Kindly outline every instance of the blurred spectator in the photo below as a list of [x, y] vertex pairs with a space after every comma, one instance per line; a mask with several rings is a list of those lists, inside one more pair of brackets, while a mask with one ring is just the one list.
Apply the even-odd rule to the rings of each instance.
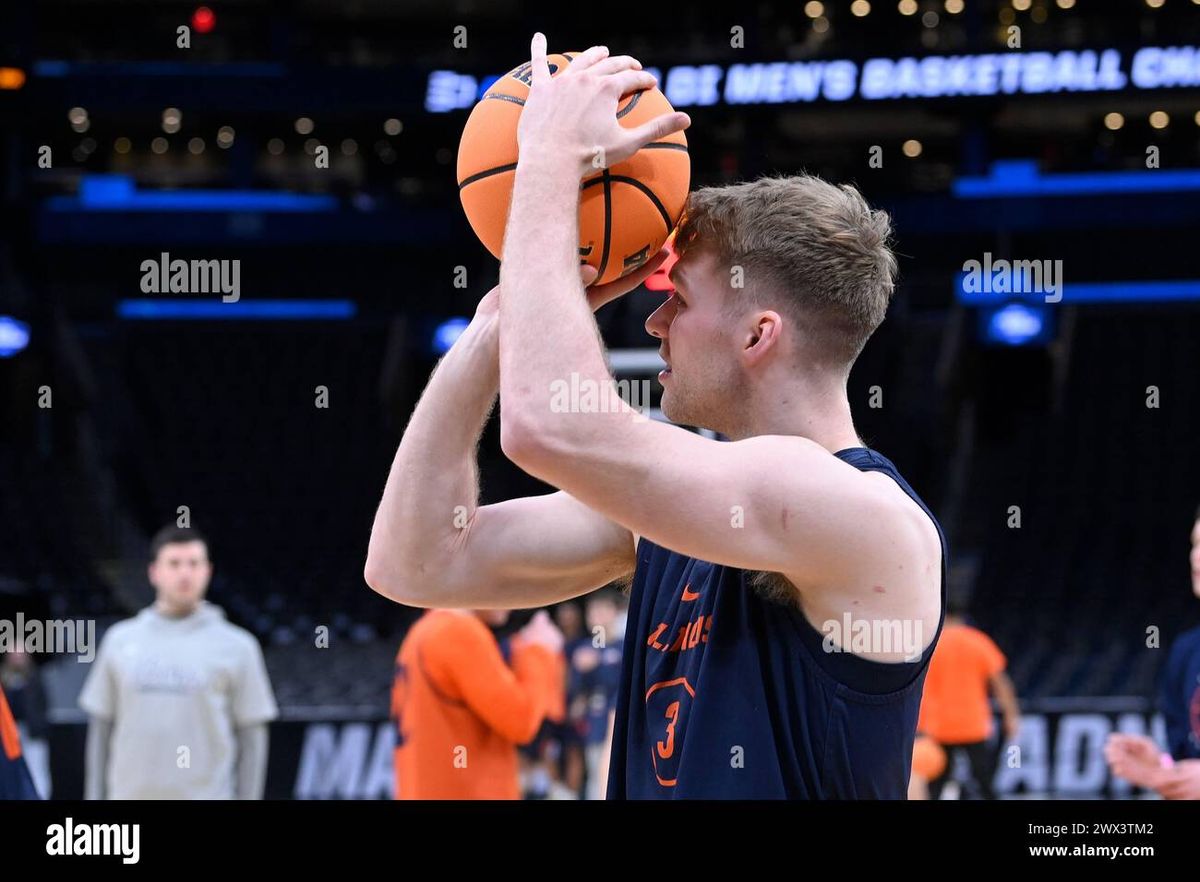
[[30, 655], [19, 647], [0, 657], [0, 683], [7, 696], [9, 706], [22, 740], [24, 756], [38, 792], [43, 798], [49, 799], [52, 791], [50, 776], [49, 749], [49, 728], [46, 713], [45, 692], [40, 672]]
[[620, 591], [606, 587], [587, 597], [586, 617], [589, 634], [575, 643], [570, 654], [572, 684], [571, 693], [571, 717], [578, 722], [584, 741], [586, 775], [585, 798], [604, 799], [611, 746], [612, 729], [619, 683], [628, 600]]
[[[1112, 733], [1105, 747], [1105, 755], [1113, 774], [1139, 786], [1154, 790], [1167, 799], [1200, 799], [1200, 626], [1184, 632], [1173, 642], [1159, 681], [1159, 708], [1165, 720], [1168, 751], [1163, 753], [1152, 739], [1142, 735]], [[1189, 559], [1193, 594], [1200, 600], [1200, 509], [1198, 509], [1191, 530]]]
[[521, 750], [525, 797], [533, 799], [582, 799], [583, 770], [583, 741], [576, 725], [567, 715], [570, 673], [568, 662], [568, 648], [577, 642], [583, 633], [582, 605], [573, 599], [556, 605], [552, 611], [553, 619], [563, 635], [563, 648], [556, 655], [555, 681], [552, 700], [541, 728], [535, 740]]
[[566, 679], [564, 694], [566, 713], [562, 724], [556, 727], [555, 735], [558, 741], [559, 759], [558, 780], [565, 792], [575, 799], [582, 799], [584, 795], [585, 767], [584, 750], [584, 722], [581, 714], [571, 714], [571, 708], [578, 691], [578, 679], [572, 667], [570, 660], [575, 649], [591, 640], [584, 632], [582, 601], [572, 600], [559, 604], [554, 610], [555, 619], [564, 636], [564, 648], [563, 655]]
[[938, 799], [947, 780], [953, 772], [955, 755], [964, 755], [981, 798], [994, 799], [993, 782], [1001, 743], [995, 736], [989, 691], [995, 695], [1002, 711], [1004, 739], [1015, 739], [1019, 730], [1020, 718], [1015, 687], [1006, 673], [1007, 659], [985, 632], [966, 624], [962, 610], [952, 603], [948, 606], [942, 633], [928, 667], [917, 728], [943, 747], [947, 755], [947, 772], [929, 782], [929, 798]]
[[542, 610], [508, 642], [511, 659], [505, 660], [501, 645], [488, 627], [501, 627], [510, 615], [508, 610], [469, 610], [439, 609], [426, 612], [409, 630], [398, 652], [392, 698], [392, 714], [396, 724], [395, 769], [397, 799], [516, 799], [520, 797], [517, 746], [533, 740], [562, 685], [554, 657], [562, 652], [562, 634]]
[[17, 728], [3, 690], [0, 687], [0, 800], [38, 799], [39, 795], [22, 754], [20, 738]]
[[221, 609], [204, 600], [212, 574], [206, 541], [195, 530], [167, 527], [152, 539], [148, 575], [156, 593], [156, 602], [131, 619], [116, 624], [105, 634], [78, 702], [89, 715], [84, 798], [95, 799], [261, 799], [265, 784], [268, 743], [267, 723], [278, 714], [259, 644], [252, 634], [227, 622]]

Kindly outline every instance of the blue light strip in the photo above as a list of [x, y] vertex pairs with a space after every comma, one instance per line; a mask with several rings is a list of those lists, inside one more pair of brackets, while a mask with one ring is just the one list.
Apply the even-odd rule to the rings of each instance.
[[[1173, 302], [1200, 301], [1200, 279], [1190, 280], [1143, 281], [1127, 281], [1084, 283], [1064, 282], [1062, 288], [1062, 301], [1052, 305], [1094, 303]], [[1045, 295], [1041, 293], [1003, 293], [967, 292], [963, 290], [964, 274], [959, 273], [956, 282], [956, 296], [960, 303], [972, 306], [997, 306], [1013, 300], [1034, 303], [1045, 303]]]
[[998, 198], [1020, 196], [1061, 196], [1190, 191], [1200, 190], [1200, 170], [1162, 170], [1041, 174], [1035, 160], [1006, 160], [994, 162], [988, 176], [958, 178], [952, 187], [956, 198]]
[[280, 64], [264, 62], [139, 62], [131, 61], [109, 62], [83, 62], [54, 59], [44, 59], [33, 62], [32, 70], [36, 77], [58, 78], [76, 75], [142, 76], [162, 77], [167, 76], [240, 77], [255, 76], [259, 77], [282, 78], [288, 73], [286, 67]]
[[139, 191], [131, 177], [124, 175], [85, 175], [81, 182], [78, 196], [52, 196], [44, 203], [49, 211], [60, 213], [101, 212], [223, 212], [227, 211], [293, 213], [333, 212], [339, 207], [337, 198], [329, 195], [305, 194], [271, 191], [233, 190], [199, 190]]
[[243, 300], [227, 303], [217, 300], [180, 300], [124, 299], [117, 302], [116, 313], [119, 318], [129, 320], [346, 320], [357, 316], [357, 304], [348, 300]]

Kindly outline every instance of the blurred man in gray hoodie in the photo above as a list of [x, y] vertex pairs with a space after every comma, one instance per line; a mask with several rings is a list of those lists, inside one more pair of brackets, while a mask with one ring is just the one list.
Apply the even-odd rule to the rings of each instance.
[[106, 631], [78, 702], [89, 715], [85, 785], [85, 799], [262, 799], [266, 773], [268, 744], [267, 723], [278, 715], [260, 647], [251, 633], [228, 622], [220, 608], [204, 600], [212, 572], [206, 541], [196, 530], [167, 527], [152, 539], [148, 575], [157, 595], [154, 604]]

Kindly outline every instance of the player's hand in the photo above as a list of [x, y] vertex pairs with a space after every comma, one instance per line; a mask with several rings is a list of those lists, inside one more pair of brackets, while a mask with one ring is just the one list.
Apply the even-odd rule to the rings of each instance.
[[596, 269], [588, 265], [581, 266], [581, 275], [587, 291], [588, 302], [593, 311], [636, 288], [657, 269], [670, 254], [670, 250], [664, 246], [661, 250], [642, 266], [626, 275], [607, 284], [596, 286], [591, 284], [597, 276]]
[[543, 646], [556, 655], [562, 651], [564, 640], [562, 632], [555, 626], [548, 613], [544, 610], [540, 610], [532, 618], [516, 635], [525, 643]]
[[633, 155], [646, 144], [687, 128], [691, 121], [685, 112], [667, 112], [635, 128], [624, 129], [616, 117], [619, 101], [627, 94], [656, 86], [656, 78], [641, 69], [640, 62], [629, 56], [610, 56], [606, 47], [594, 46], [574, 58], [558, 76], [551, 76], [546, 58], [546, 38], [540, 32], [534, 34], [531, 45], [532, 75], [529, 94], [517, 125], [520, 161], [532, 156], [573, 163], [580, 179], [589, 171], [608, 167]]
[[1121, 733], [1111, 733], [1104, 747], [1104, 755], [1113, 774], [1137, 786], [1150, 789], [1156, 789], [1164, 771], [1160, 761], [1161, 751], [1155, 742], [1146, 736]]
[[[581, 280], [587, 289], [586, 293], [588, 302], [593, 311], [636, 288], [658, 268], [671, 252], [665, 247], [645, 264], [627, 275], [604, 285], [597, 286], [591, 285], [597, 276], [597, 272], [595, 268], [585, 264], [580, 267]], [[483, 321], [499, 314], [500, 285], [496, 285], [486, 293], [477, 306], [475, 316]]]
[[1161, 782], [1157, 789], [1164, 798], [1171, 799], [1195, 800], [1200, 799], [1200, 760], [1185, 760], [1178, 763], [1171, 769], [1164, 772]]

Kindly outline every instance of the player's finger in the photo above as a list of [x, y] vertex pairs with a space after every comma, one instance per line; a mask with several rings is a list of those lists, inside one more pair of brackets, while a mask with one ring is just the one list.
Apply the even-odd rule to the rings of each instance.
[[598, 276], [598, 270], [589, 264], [581, 264], [580, 271], [581, 279], [585, 287], [590, 286]]
[[660, 140], [670, 135], [690, 127], [690, 117], [684, 112], [667, 112], [640, 126], [629, 130], [625, 140], [625, 148], [630, 156], [646, 144]]
[[618, 282], [633, 287], [639, 284], [655, 272], [665, 259], [670, 256], [670, 250], [664, 247], [641, 266], [621, 278]]
[[664, 248], [641, 267], [618, 279], [603, 285], [588, 287], [587, 292], [588, 301], [593, 311], [613, 300], [633, 290], [655, 271], [670, 254], [669, 250]]
[[546, 49], [547, 45], [545, 36], [540, 32], [535, 32], [531, 41], [532, 85], [549, 82], [551, 78], [546, 58]]
[[609, 51], [607, 46], [592, 46], [571, 60], [568, 71], [572, 73], [577, 73], [587, 69], [595, 65], [607, 57]]
[[621, 96], [635, 92], [656, 87], [657, 81], [653, 75], [647, 72], [639, 70], [624, 70], [611, 75], [606, 78], [605, 85]]
[[590, 70], [594, 73], [600, 75], [608, 75], [627, 70], [641, 70], [642, 66], [639, 60], [628, 55], [606, 57], [594, 65]]

